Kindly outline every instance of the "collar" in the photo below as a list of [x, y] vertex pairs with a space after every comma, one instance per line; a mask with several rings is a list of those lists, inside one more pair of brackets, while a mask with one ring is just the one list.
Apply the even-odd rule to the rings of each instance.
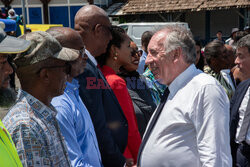
[[19, 89], [18, 96], [17, 95], [18, 101], [21, 101], [26, 100], [28, 104], [29, 104], [33, 111], [35, 111], [41, 118], [41, 116], [44, 117], [48, 117], [48, 115], [52, 114], [54, 118], [55, 117], [57, 113], [57, 112], [54, 107], [50, 104], [51, 105], [47, 106], [39, 100], [37, 99], [27, 92], [21, 89]]
[[174, 80], [169, 86], [170, 95], [173, 96], [175, 95], [177, 91], [183, 87], [192, 79], [194, 75], [197, 71], [197, 70], [194, 64], [191, 64], [188, 68], [175, 78]]
[[65, 90], [66, 92], [69, 91], [75, 91], [79, 89], [79, 84], [78, 80], [74, 79], [73, 79], [71, 83], [70, 82], [66, 82], [66, 86]]
[[105, 77], [105, 75], [107, 75], [116, 74], [114, 70], [110, 67], [106, 65], [103, 65], [101, 68], [101, 70]]
[[88, 57], [95, 66], [97, 66], [97, 64], [98, 64], [96, 60], [92, 55], [87, 49], [85, 49], [85, 53], [86, 53]]

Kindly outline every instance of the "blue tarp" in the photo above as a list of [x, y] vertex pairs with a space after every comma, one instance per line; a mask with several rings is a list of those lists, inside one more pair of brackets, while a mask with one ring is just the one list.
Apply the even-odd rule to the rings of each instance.
[[16, 26], [17, 28], [16, 21], [9, 19], [0, 19], [0, 21], [4, 22], [5, 24], [5, 29], [4, 30], [5, 32], [16, 31]]

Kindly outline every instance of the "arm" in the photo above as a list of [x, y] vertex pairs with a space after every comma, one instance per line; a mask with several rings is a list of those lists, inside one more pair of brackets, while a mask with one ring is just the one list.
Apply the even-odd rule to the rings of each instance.
[[201, 89], [200, 96], [201, 101], [199, 104], [199, 108], [194, 114], [195, 122], [195, 126], [197, 134], [197, 138], [198, 150], [200, 155], [200, 159], [202, 166], [207, 167], [216, 167], [218, 166], [223, 167], [227, 167], [231, 166], [231, 158], [229, 137], [229, 101], [225, 92], [222, 87], [214, 85], [207, 85]]
[[[82, 100], [86, 106], [91, 116], [95, 130], [98, 141], [99, 147], [102, 157], [102, 159], [104, 166], [113, 166], [122, 167], [125, 163], [125, 159], [120, 151], [111, 134], [111, 132], [106, 123], [106, 118], [103, 106], [103, 102], [102, 98], [103, 94], [102, 89], [88, 89], [86, 88], [89, 83], [87, 83], [87, 77], [99, 78], [97, 74], [93, 71], [93, 66], [92, 68], [88, 62], [84, 72], [84, 73], [79, 76], [78, 75], [79, 85], [80, 83], [79, 93]], [[94, 82], [95, 85], [98, 82]]]
[[127, 119], [128, 123], [128, 150], [126, 150], [124, 155], [128, 154], [127, 155], [128, 157], [126, 158], [131, 158], [130, 156], [130, 152], [134, 161], [136, 161], [138, 152], [141, 142], [141, 138], [139, 132], [137, 123], [133, 106], [132, 101], [127, 89], [126, 84], [124, 80], [120, 78], [117, 79], [113, 81], [115, 82], [111, 82], [110, 85], [116, 96]]
[[[70, 107], [66, 105], [63, 105], [63, 107], [61, 106], [57, 106], [55, 107], [58, 112], [56, 117], [58, 121], [62, 135], [63, 135], [68, 149], [69, 156], [72, 166], [83, 167], [91, 167], [94, 165], [90, 165], [88, 162], [88, 157], [82, 152], [81, 147], [78, 142], [77, 140], [77, 136], [76, 131], [74, 124], [75, 123], [73, 114]], [[86, 111], [81, 111], [84, 112], [88, 112]], [[81, 120], [76, 120], [79, 121]]]

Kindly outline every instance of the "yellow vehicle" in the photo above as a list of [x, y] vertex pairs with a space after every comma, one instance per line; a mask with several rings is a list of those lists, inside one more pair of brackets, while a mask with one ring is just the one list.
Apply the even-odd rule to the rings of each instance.
[[[26, 28], [30, 28], [32, 32], [37, 31], [45, 31], [50, 28], [53, 27], [63, 27], [63, 25], [61, 24], [26, 24]], [[20, 26], [22, 34], [24, 34], [24, 28], [21, 24]]]

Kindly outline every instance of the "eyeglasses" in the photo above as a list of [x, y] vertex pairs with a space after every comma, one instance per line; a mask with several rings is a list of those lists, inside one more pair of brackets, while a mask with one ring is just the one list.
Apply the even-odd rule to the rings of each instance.
[[64, 68], [64, 70], [65, 74], [70, 75], [71, 71], [71, 67], [70, 63], [65, 63], [64, 65], [58, 66], [52, 66], [42, 67], [42, 68], [38, 70], [37, 74], [39, 74], [40, 73], [42, 69], [57, 68]]
[[79, 49], [79, 53], [83, 59], [85, 56], [85, 47], [83, 48], [80, 50]]
[[141, 57], [142, 55], [142, 50], [137, 51], [139, 50], [134, 50], [131, 52], [131, 56], [134, 57]]

